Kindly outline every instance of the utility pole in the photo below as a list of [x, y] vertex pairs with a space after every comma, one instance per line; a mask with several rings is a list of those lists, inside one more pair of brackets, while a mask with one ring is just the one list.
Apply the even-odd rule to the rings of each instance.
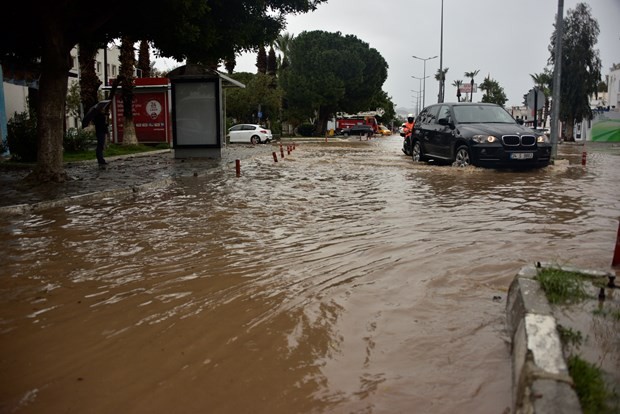
[[552, 104], [551, 127], [550, 131], [552, 148], [551, 157], [553, 161], [557, 156], [557, 148], [559, 137], [559, 120], [561, 92], [561, 73], [562, 51], [563, 27], [563, 14], [564, 0], [558, 0], [558, 10], [556, 20], [556, 33], [555, 56], [555, 62], [553, 80], [553, 97]]
[[440, 46], [440, 65], [439, 69], [441, 78], [440, 79], [438, 103], [444, 103], [445, 79], [445, 75], [443, 72], [443, 14], [443, 0], [441, 2], [441, 23]]

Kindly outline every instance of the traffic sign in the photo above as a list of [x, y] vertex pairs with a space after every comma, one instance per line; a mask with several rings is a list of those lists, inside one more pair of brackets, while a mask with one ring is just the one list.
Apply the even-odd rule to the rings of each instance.
[[534, 110], [539, 110], [543, 108], [545, 100], [545, 96], [542, 90], [536, 89], [532, 89], [527, 93], [526, 103], [529, 109]]

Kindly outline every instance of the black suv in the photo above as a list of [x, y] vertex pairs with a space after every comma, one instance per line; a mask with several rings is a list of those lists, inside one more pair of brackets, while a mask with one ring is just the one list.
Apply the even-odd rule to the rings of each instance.
[[369, 137], [374, 135], [374, 129], [369, 125], [363, 124], [353, 125], [353, 126], [349, 128], [342, 129], [341, 133], [345, 136], [350, 136], [348, 135], [356, 136], [360, 136], [365, 135]]
[[414, 162], [431, 159], [450, 162], [458, 166], [468, 165], [515, 168], [522, 167], [530, 168], [548, 166], [551, 156], [551, 145], [548, 137], [520, 124], [500, 105], [486, 103], [441, 103], [426, 107], [417, 117], [412, 136], [412, 157]]

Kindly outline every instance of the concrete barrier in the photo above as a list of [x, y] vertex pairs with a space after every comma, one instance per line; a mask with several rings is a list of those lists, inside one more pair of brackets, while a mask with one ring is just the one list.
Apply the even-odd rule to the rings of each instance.
[[510, 286], [507, 302], [507, 322], [510, 337], [512, 341], [513, 401], [513, 413], [554, 413], [573, 414], [582, 413], [578, 398], [573, 388], [573, 383], [563, 356], [560, 339], [556, 327], [556, 322], [546, 297], [535, 277], [537, 273], [534, 265], [521, 269]]

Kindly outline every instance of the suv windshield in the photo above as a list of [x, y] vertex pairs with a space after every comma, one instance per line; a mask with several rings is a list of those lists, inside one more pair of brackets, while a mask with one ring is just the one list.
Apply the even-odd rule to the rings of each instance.
[[461, 106], [454, 106], [453, 109], [455, 119], [459, 124], [476, 123], [515, 123], [514, 119], [501, 107], [482, 105], [465, 105]]

